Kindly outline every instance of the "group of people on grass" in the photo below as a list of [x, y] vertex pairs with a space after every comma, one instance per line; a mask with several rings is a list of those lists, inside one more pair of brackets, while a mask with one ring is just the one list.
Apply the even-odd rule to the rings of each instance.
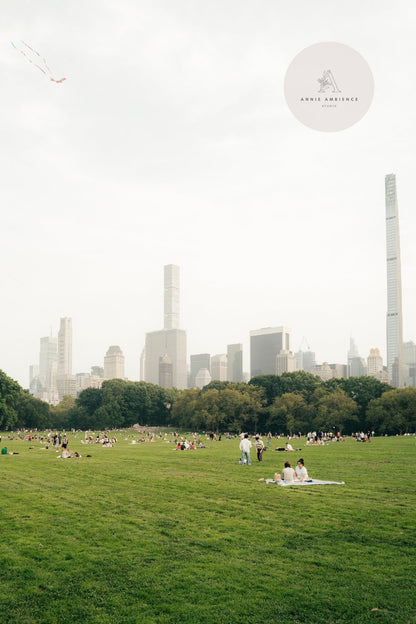
[[275, 473], [273, 481], [278, 483], [282, 481], [287, 484], [297, 482], [305, 482], [310, 481], [306, 467], [305, 467], [303, 458], [300, 458], [297, 462], [296, 469], [292, 468], [290, 461], [286, 461], [283, 469], [282, 474], [278, 473]]
[[[243, 464], [251, 465], [250, 450], [253, 445], [250, 439], [247, 433], [243, 435], [240, 444], [241, 457], [240, 462], [243, 466]], [[255, 445], [257, 459], [260, 463], [262, 460], [264, 451], [266, 450], [266, 446], [265, 446], [263, 441], [258, 434], [255, 437], [254, 447]], [[293, 451], [295, 450], [292, 445], [288, 442], [285, 447], [278, 447], [274, 450], [279, 451]]]
[[[297, 462], [296, 469], [292, 468], [290, 460], [285, 462], [282, 473], [275, 473], [273, 480], [269, 481], [289, 483], [310, 481], [306, 467], [305, 467], [303, 458], [300, 458]], [[252, 443], [249, 438], [249, 436], [246, 432], [240, 443], [240, 449], [241, 453], [240, 464], [242, 465], [246, 464], [251, 466], [250, 450], [252, 447]], [[259, 435], [256, 435], [254, 444], [256, 449], [257, 457], [258, 461], [262, 461], [262, 455], [265, 449], [264, 444]], [[294, 451], [292, 446], [290, 445], [286, 445], [291, 447], [282, 450]]]

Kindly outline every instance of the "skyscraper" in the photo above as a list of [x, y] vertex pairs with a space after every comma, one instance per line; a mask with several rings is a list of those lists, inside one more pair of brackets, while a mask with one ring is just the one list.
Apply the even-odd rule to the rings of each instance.
[[243, 345], [239, 343], [227, 345], [227, 377], [230, 382], [238, 383], [243, 381]]
[[190, 380], [189, 387], [192, 388], [197, 387], [196, 380], [197, 375], [200, 370], [205, 369], [211, 374], [211, 357], [209, 353], [203, 353], [201, 354], [195, 354], [190, 356]]
[[57, 363], [58, 355], [57, 337], [47, 336], [40, 339], [39, 370], [39, 376], [43, 387], [48, 390], [53, 386], [56, 386]]
[[367, 367], [365, 359], [359, 356], [351, 358], [349, 366], [349, 377], [359, 377], [367, 375]]
[[169, 357], [165, 354], [159, 358], [159, 385], [163, 388], [172, 388], [172, 374], [173, 370], [172, 363]]
[[58, 334], [58, 367], [57, 371], [59, 376], [72, 374], [72, 319], [68, 317], [60, 318], [60, 328]]
[[310, 373], [312, 369], [316, 364], [315, 352], [309, 351], [311, 350], [305, 351], [300, 350], [294, 354], [296, 361], [296, 370], [302, 370], [306, 372]]
[[250, 331], [250, 365], [251, 377], [270, 374], [275, 375], [277, 371], [276, 366], [276, 359], [281, 350], [290, 350], [290, 330], [285, 327], [277, 327], [273, 328], [265, 328]]
[[179, 389], [187, 388], [186, 343], [186, 332], [179, 328], [180, 323], [179, 316], [179, 267], [175, 265], [165, 265], [164, 270], [164, 329], [146, 333], [145, 348], [142, 359], [142, 371], [145, 381], [159, 385], [159, 368], [160, 358], [166, 356], [170, 359], [172, 368], [172, 385]]
[[406, 373], [404, 383], [407, 386], [411, 386], [416, 387], [416, 346], [413, 341], [408, 341], [403, 344], [403, 350], [404, 368]]
[[179, 301], [180, 283], [179, 266], [171, 264], [164, 267], [164, 329], [179, 329]]
[[367, 358], [367, 375], [376, 378], [381, 381], [388, 382], [388, 374], [385, 369], [383, 365], [383, 361], [382, 357], [378, 348], [371, 348], [369, 355]]
[[283, 348], [276, 357], [276, 374], [281, 375], [285, 372], [292, 372], [296, 371], [296, 359], [292, 352]]
[[212, 380], [227, 381], [227, 354], [218, 354], [211, 357], [211, 376]]
[[386, 324], [387, 346], [387, 369], [393, 385], [397, 387], [403, 387], [403, 348], [402, 325], [402, 303], [400, 247], [396, 179], [395, 174], [387, 174], [385, 178], [385, 205], [386, 227], [386, 250], [387, 272], [387, 315]]
[[112, 345], [114, 346], [110, 346], [104, 358], [104, 379], [124, 379], [124, 363], [125, 359], [122, 351], [120, 347], [116, 345]]
[[59, 398], [60, 402], [65, 395], [76, 397], [76, 378], [72, 374], [72, 319], [68, 317], [64, 317], [60, 319], [60, 328], [58, 334], [58, 351], [57, 374], [57, 384]]
[[359, 357], [359, 351], [354, 339], [354, 338], [350, 337], [350, 347], [347, 353], [347, 362], [350, 367], [351, 363], [351, 362], [353, 358]]

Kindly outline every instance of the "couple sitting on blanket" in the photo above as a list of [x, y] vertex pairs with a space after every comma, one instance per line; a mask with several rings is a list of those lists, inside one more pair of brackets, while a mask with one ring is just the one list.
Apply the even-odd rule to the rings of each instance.
[[291, 463], [288, 461], [285, 462], [284, 468], [282, 474], [275, 473], [273, 481], [278, 483], [282, 481], [288, 483], [310, 481], [307, 471], [304, 465], [304, 461], [302, 458], [298, 460], [297, 465], [295, 470], [291, 467]]

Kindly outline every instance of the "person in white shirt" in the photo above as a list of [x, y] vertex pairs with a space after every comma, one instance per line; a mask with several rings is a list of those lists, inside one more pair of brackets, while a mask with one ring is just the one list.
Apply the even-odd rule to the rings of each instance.
[[308, 475], [307, 470], [304, 465], [304, 461], [302, 458], [298, 460], [296, 468], [296, 476], [298, 481], [304, 481], [309, 480], [309, 476]]
[[295, 470], [291, 467], [291, 463], [287, 460], [284, 465], [284, 468], [281, 475], [277, 473], [275, 473], [274, 478], [273, 480], [279, 484], [282, 480], [286, 483], [293, 483], [295, 480]]
[[250, 450], [252, 446], [252, 444], [248, 437], [248, 434], [246, 433], [240, 443], [241, 457], [240, 462], [241, 463], [239, 464], [244, 465], [246, 459], [247, 465], [251, 465], [250, 452]]

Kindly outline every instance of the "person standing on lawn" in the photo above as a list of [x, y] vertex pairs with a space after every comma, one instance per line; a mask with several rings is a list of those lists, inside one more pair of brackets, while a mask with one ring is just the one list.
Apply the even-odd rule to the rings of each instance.
[[247, 433], [246, 433], [240, 443], [241, 456], [240, 463], [243, 466], [246, 460], [247, 464], [247, 465], [251, 465], [250, 452], [252, 445], [251, 441], [250, 441]]
[[257, 456], [258, 461], [261, 462], [264, 449], [264, 444], [262, 440], [258, 434], [255, 437], [255, 444]]

